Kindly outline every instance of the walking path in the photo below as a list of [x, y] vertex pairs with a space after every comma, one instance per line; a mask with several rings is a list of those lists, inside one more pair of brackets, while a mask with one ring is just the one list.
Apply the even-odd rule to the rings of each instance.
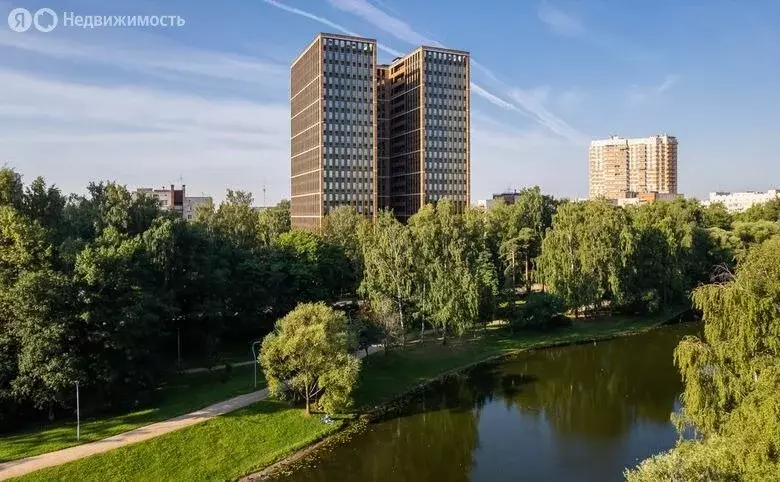
[[[187, 369], [182, 371], [182, 373], [191, 374], [209, 372], [217, 370], [225, 370], [225, 364], [220, 364], [210, 368], [200, 367]], [[233, 367], [241, 367], [254, 364], [254, 360], [249, 360], [247, 361], [239, 362], [230, 364]]]
[[[0, 464], [0, 481], [16, 477], [41, 469], [62, 464], [146, 440], [187, 427], [242, 408], [267, 398], [268, 394], [267, 389], [262, 389], [223, 401], [193, 412], [161, 422], [155, 423], [97, 441], [83, 444], [52, 452]], [[382, 348], [376, 345], [369, 347], [368, 354], [374, 353]], [[361, 359], [367, 354], [362, 350], [354, 354]]]

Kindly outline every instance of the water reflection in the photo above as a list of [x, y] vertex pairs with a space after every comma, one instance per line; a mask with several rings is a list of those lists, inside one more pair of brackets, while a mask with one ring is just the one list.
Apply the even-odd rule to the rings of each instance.
[[527, 354], [508, 362], [480, 367], [437, 386], [410, 402], [403, 415], [373, 425], [365, 432], [317, 457], [307, 465], [282, 478], [297, 481], [337, 482], [368, 481], [384, 482], [441, 481], [585, 480], [621, 480], [622, 469], [655, 452], [671, 447], [677, 436], [668, 420], [683, 386], [672, 364], [672, 351], [682, 336], [697, 331], [696, 325], [680, 325], [637, 336], [599, 343], [546, 350]]

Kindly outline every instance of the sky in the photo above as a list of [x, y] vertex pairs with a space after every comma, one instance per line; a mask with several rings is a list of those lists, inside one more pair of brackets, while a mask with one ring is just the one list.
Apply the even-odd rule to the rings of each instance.
[[[639, 137], [667, 133], [679, 139], [679, 191], [700, 198], [715, 190], [764, 190], [780, 186], [780, 2], [769, 0], [497, 0], [473, 2], [458, 0], [166, 0], [0, 0], [0, 163], [15, 167], [28, 182], [40, 175], [66, 192], [83, 192], [90, 181], [113, 180], [132, 188], [186, 183], [189, 195], [210, 195], [220, 201], [228, 188], [254, 192], [256, 204], [271, 204], [289, 196], [289, 65], [319, 32], [343, 33], [376, 38], [382, 63], [421, 44], [468, 50], [472, 55], [471, 180], [472, 201], [489, 198], [493, 193], [536, 185], [556, 196], [574, 198], [586, 196], [588, 141], [615, 134]], [[175, 16], [184, 19], [183, 27], [81, 27], [64, 25], [63, 16]], [[58, 25], [50, 32], [12, 30], [3, 20], [17, 6], [33, 11], [50, 7], [58, 16]]]

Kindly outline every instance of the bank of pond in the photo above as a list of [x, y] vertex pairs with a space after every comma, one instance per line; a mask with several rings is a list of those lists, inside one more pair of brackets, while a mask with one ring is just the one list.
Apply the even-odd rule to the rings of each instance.
[[433, 384], [410, 397], [398, 413], [394, 413], [339, 442], [332, 443], [274, 474], [272, 479], [302, 482], [356, 482], [360, 481], [391, 482], [459, 481], [488, 482], [523, 480], [622, 480], [624, 468], [632, 467], [650, 455], [674, 447], [677, 435], [669, 416], [679, 408], [679, 396], [683, 389], [680, 376], [672, 361], [672, 352], [684, 335], [699, 333], [700, 325], [693, 322], [669, 325], [634, 336], [521, 353], [507, 360], [479, 365]]

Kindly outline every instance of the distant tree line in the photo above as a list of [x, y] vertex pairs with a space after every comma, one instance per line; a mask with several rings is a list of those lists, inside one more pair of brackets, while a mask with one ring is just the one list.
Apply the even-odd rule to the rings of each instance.
[[[603, 201], [573, 202], [556, 200], [535, 188], [523, 190], [513, 205], [498, 205], [487, 211], [468, 209], [461, 215], [449, 200], [424, 207], [404, 225], [383, 211], [374, 223], [347, 206], [330, 212], [318, 232], [290, 229], [289, 203], [258, 212], [252, 209], [252, 194], [228, 191], [224, 203], [200, 207], [192, 223], [159, 208], [154, 198], [133, 194], [116, 183], [89, 184], [86, 195], [65, 195], [39, 177], [26, 187], [17, 173], [7, 168], [0, 170], [0, 427], [8, 427], [42, 415], [52, 418], [74, 406], [73, 382], [77, 380], [96, 405], [113, 407], [144, 402], [175, 368], [177, 339], [180, 335], [185, 354], [214, 355], [227, 343], [260, 339], [299, 303], [359, 298], [361, 308], [347, 319], [350, 349], [375, 343], [404, 344], [407, 334], [432, 328], [443, 341], [501, 317], [514, 328], [543, 327], [564, 319], [563, 311], [587, 317], [598, 311], [655, 312], [687, 302], [689, 290], [719, 274], [733, 272], [751, 247], [778, 232], [777, 208], [758, 207], [734, 218], [719, 205], [704, 208], [694, 201], [677, 201], [623, 209]], [[293, 326], [277, 325], [277, 331], [296, 332]]]

